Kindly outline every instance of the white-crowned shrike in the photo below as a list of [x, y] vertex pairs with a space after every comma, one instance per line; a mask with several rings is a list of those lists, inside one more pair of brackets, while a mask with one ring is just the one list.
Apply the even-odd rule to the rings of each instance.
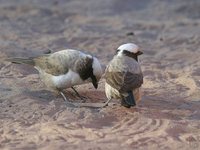
[[121, 104], [126, 107], [129, 108], [136, 105], [136, 99], [133, 93], [135, 91], [139, 89], [143, 83], [143, 76], [140, 65], [138, 61], [138, 56], [142, 54], [143, 54], [140, 50], [139, 52], [139, 47], [136, 45], [132, 43], [128, 43], [120, 46], [117, 50], [117, 52], [113, 59], [111, 60], [106, 69], [105, 74], [105, 81], [106, 79], [105, 88], [105, 92], [108, 99], [109, 100], [105, 103], [105, 107], [111, 99], [119, 99], [121, 100]]

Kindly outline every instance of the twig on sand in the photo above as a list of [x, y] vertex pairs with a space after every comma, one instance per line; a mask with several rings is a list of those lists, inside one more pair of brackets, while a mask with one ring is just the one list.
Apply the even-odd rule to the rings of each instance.
[[115, 103], [108, 103], [110, 104], [102, 103], [74, 103], [69, 102], [65, 103], [69, 106], [70, 104], [73, 108], [73, 106], [76, 107], [82, 107], [97, 108], [103, 108], [109, 105], [115, 105]]

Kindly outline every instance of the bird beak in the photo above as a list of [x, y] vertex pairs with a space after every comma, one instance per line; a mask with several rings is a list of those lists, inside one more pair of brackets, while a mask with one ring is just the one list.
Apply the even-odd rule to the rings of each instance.
[[98, 87], [98, 82], [95, 76], [93, 76], [91, 77], [93, 86], [97, 89]]
[[93, 86], [97, 89], [98, 87], [98, 83], [96, 82], [94, 82], [92, 81]]
[[138, 51], [137, 54], [138, 55], [142, 55], [144, 53], [142, 51]]

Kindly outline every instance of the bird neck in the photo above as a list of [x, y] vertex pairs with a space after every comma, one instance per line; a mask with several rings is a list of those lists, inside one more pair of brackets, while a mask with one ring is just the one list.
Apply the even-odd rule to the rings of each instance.
[[77, 70], [79, 74], [83, 81], [84, 80], [85, 80], [89, 78], [93, 73], [92, 62], [93, 64], [93, 58], [87, 57], [79, 61], [79, 64], [75, 64], [77, 65]]

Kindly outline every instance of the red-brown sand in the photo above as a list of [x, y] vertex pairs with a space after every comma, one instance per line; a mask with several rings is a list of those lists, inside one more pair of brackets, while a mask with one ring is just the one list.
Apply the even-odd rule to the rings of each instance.
[[[33, 150], [37, 149], [46, 150], [73, 150], [77, 149], [86, 150], [113, 150], [117, 149], [130, 150], [136, 149], [141, 150], [179, 150], [200, 150], [200, 144], [200, 22], [200, 0], [179, 0], [175, 1], [147, 0], [70, 0], [34, 0], [1, 0], [0, 5], [0, 118], [0, 149], [5, 150]], [[36, 56], [42, 54], [50, 48], [54, 51], [70, 48], [83, 50], [98, 57], [104, 67], [111, 60], [119, 44], [133, 42], [138, 45], [144, 53], [140, 60], [144, 74], [144, 83], [142, 87], [142, 99], [136, 108], [127, 109], [121, 106], [119, 101], [111, 101], [117, 105], [111, 105], [103, 109], [81, 108], [76, 108], [65, 105], [61, 97], [49, 91], [40, 81], [36, 70], [26, 65], [13, 64], [3, 61], [4, 58], [13, 57], [23, 57]], [[89, 84], [76, 87], [81, 94], [87, 97], [87, 102], [99, 103], [107, 100], [104, 93], [104, 81], [102, 78], [97, 91]], [[75, 101], [79, 100], [69, 88], [65, 93], [69, 98]]]

